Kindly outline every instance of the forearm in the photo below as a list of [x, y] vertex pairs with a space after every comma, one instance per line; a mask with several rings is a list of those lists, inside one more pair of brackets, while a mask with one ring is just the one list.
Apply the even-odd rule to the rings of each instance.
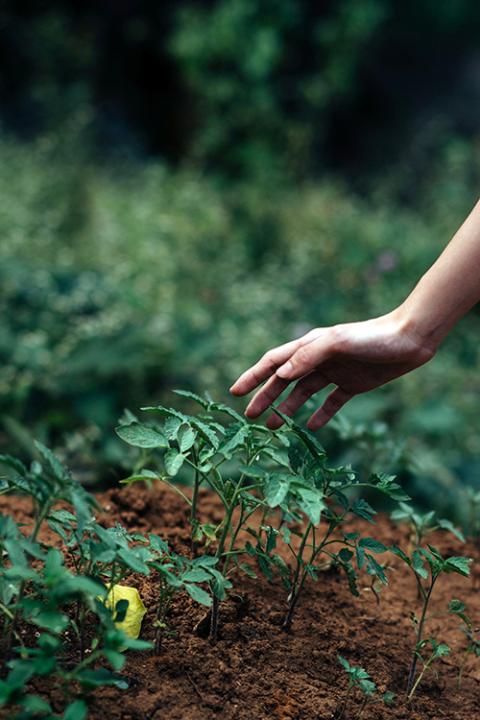
[[407, 299], [397, 311], [408, 329], [416, 333], [427, 346], [435, 350], [455, 324], [480, 300], [480, 200], [438, 259], [421, 279]]

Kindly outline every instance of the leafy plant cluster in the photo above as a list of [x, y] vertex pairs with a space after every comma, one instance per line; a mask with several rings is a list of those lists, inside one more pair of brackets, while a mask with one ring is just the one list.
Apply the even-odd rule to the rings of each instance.
[[[0, 465], [6, 471], [0, 482], [0, 493], [20, 493], [31, 498], [33, 509], [32, 525], [18, 524], [8, 515], [0, 515], [0, 641], [5, 662], [0, 683], [0, 705], [16, 708], [18, 720], [41, 717], [81, 720], [87, 716], [90, 693], [100, 686], [128, 687], [128, 682], [120, 673], [125, 661], [125, 650], [149, 650], [153, 643], [138, 639], [138, 632], [128, 632], [125, 625], [129, 617], [129, 601], [122, 599], [121, 583], [134, 575], [153, 575], [157, 586], [156, 618], [152, 621], [155, 649], [159, 652], [164, 635], [169, 632], [167, 613], [175, 593], [186, 592], [197, 602], [209, 606], [212, 602], [207, 583], [219, 575], [216, 569], [217, 559], [211, 556], [199, 557], [193, 560], [176, 555], [158, 535], [129, 534], [119, 523], [106, 529], [95, 520], [96, 501], [72, 477], [47, 447], [36, 442], [38, 457], [28, 468], [12, 456], [0, 456]], [[59, 690], [64, 700], [61, 707], [52, 707], [47, 697], [54, 686]], [[44, 532], [52, 534], [54, 539], [46, 543], [41, 537]]]
[[[200, 546], [213, 546], [224, 584], [220, 593], [217, 585], [209, 615], [211, 641], [217, 639], [221, 603], [236, 577], [243, 573], [254, 579], [260, 573], [272, 580], [277, 574], [285, 588], [284, 630], [291, 630], [297, 605], [307, 582], [317, 580], [323, 570], [332, 566], [344, 573], [350, 590], [355, 595], [360, 595], [360, 578], [370, 578], [369, 584], [378, 602], [381, 586], [388, 584], [388, 553], [400, 559], [410, 570], [419, 595], [420, 615], [412, 614], [416, 637], [406, 689], [409, 701], [434, 662], [451, 651], [447, 645], [425, 634], [429, 606], [435, 585], [441, 575], [453, 573], [468, 577], [471, 559], [466, 557], [443, 557], [435, 547], [425, 542], [427, 536], [437, 530], [447, 531], [463, 542], [464, 536], [450, 521], [436, 517], [434, 512], [420, 514], [407, 504], [408, 497], [392, 475], [374, 473], [366, 477], [357, 475], [350, 466], [331, 467], [325, 452], [315, 436], [278, 411], [285, 424], [275, 433], [256, 423], [250, 423], [229, 407], [184, 390], [176, 393], [201, 407], [200, 413], [191, 415], [161, 405], [142, 408], [153, 420], [141, 420], [128, 412], [116, 433], [129, 444], [140, 449], [135, 472], [124, 483], [160, 480], [179, 492], [190, 509], [191, 549], [194, 556]], [[405, 550], [396, 546], [388, 547], [373, 537], [350, 531], [347, 522], [357, 516], [374, 525], [376, 512], [361, 494], [364, 488], [387, 496], [398, 505], [391, 517], [397, 521], [409, 523], [411, 530], [410, 546]], [[223, 519], [216, 525], [201, 522], [198, 511], [199, 492], [203, 487], [216, 494], [223, 509]], [[183, 490], [179, 480], [192, 484], [191, 494]]]
[[[162, 537], [129, 532], [119, 524], [105, 529], [95, 518], [96, 503], [44, 444], [36, 443], [37, 457], [28, 468], [11, 456], [0, 456], [5, 473], [0, 492], [28, 494], [33, 503], [32, 525], [20, 526], [7, 516], [0, 516], [0, 617], [6, 665], [0, 687], [0, 703], [17, 708], [19, 719], [41, 716], [80, 720], [87, 716], [92, 690], [105, 684], [125, 688], [128, 681], [121, 675], [126, 649], [161, 651], [164, 639], [175, 633], [169, 610], [179, 593], [186, 593], [206, 610], [195, 630], [215, 643], [221, 632], [222, 606], [229, 595], [242, 595], [242, 575], [254, 581], [261, 575], [272, 581], [277, 577], [284, 588], [283, 630], [290, 632], [307, 583], [316, 582], [323, 571], [331, 569], [342, 573], [353, 596], [370, 589], [379, 603], [381, 588], [389, 582], [390, 558], [396, 557], [408, 567], [418, 591], [420, 614], [411, 616], [416, 630], [410, 670], [406, 685], [406, 697], [411, 700], [426, 673], [450, 650], [446, 644], [426, 634], [429, 604], [439, 576], [450, 573], [469, 575], [469, 557], [443, 557], [435, 547], [424, 542], [427, 532], [440, 528], [460, 536], [455, 527], [431, 514], [422, 517], [407, 504], [408, 498], [394, 476], [380, 473], [358, 474], [349, 465], [333, 467], [317, 438], [279, 412], [285, 423], [277, 432], [247, 421], [229, 406], [186, 391], [176, 391], [186, 404], [200, 406], [199, 411], [188, 413], [161, 405], [144, 407], [142, 419], [126, 410], [115, 432], [129, 445], [133, 470], [123, 484], [163, 482], [180, 496], [188, 508], [190, 542], [185, 554], [174, 553]], [[376, 511], [362, 494], [375, 492], [398, 504], [393, 516], [399, 521], [408, 520], [413, 530], [409, 548], [389, 547], [371, 535], [352, 531], [350, 522], [360, 517], [374, 528]], [[356, 717], [362, 717], [369, 703], [394, 701], [391, 693], [380, 695], [367, 672], [344, 658], [340, 661], [350, 680], [340, 718], [357, 693], [363, 693]], [[138, 638], [144, 603], [125, 593], [141, 575], [153, 577], [157, 596], [148, 616], [150, 643]], [[478, 650], [476, 631], [459, 601], [449, 609], [462, 619], [467, 641], [467, 659]], [[63, 692], [64, 706], [52, 708], [40, 690], [44, 676]], [[215, 496], [222, 515], [214, 522], [199, 511], [204, 491]], [[135, 602], [140, 605], [140, 618], [132, 631], [131, 616]], [[44, 529], [56, 538], [48, 543], [42, 539]]]

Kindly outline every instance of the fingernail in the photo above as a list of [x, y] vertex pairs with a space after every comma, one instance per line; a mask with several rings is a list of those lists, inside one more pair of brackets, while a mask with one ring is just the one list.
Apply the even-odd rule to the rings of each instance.
[[284, 365], [277, 369], [276, 374], [279, 378], [287, 379], [293, 370], [293, 366], [291, 362], [289, 360], [288, 362], [284, 364]]

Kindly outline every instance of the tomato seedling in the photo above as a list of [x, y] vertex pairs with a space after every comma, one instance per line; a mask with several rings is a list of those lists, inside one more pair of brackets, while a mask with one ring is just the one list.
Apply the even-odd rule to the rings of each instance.
[[[412, 698], [425, 673], [431, 666], [434, 661], [449, 652], [448, 646], [443, 643], [439, 643], [433, 638], [424, 638], [425, 623], [427, 619], [427, 613], [434, 588], [439, 577], [443, 574], [457, 573], [465, 577], [469, 577], [471, 558], [455, 556], [444, 558], [435, 547], [428, 544], [427, 548], [420, 548], [414, 551], [410, 556], [396, 546], [392, 547], [391, 551], [404, 562], [413, 574], [422, 603], [420, 618], [415, 620], [416, 632], [416, 640], [412, 655], [406, 689], [408, 700]], [[422, 655], [421, 651], [430, 645], [432, 653], [426, 658]], [[419, 659], [423, 666], [418, 678], [415, 677]]]
[[448, 606], [449, 613], [457, 616], [462, 622], [461, 629], [466, 638], [466, 646], [460, 663], [457, 678], [457, 687], [460, 688], [465, 668], [470, 657], [480, 657], [480, 633], [479, 629], [475, 627], [473, 621], [467, 613], [465, 604], [461, 601], [457, 599], [452, 599]]
[[365, 669], [359, 666], [353, 666], [342, 656], [338, 654], [338, 660], [348, 677], [348, 684], [342, 704], [335, 716], [335, 720], [343, 720], [351, 697], [357, 690], [362, 697], [358, 711], [355, 715], [351, 715], [352, 719], [359, 720], [362, 718], [367, 707], [378, 703], [382, 703], [387, 706], [392, 706], [395, 702], [395, 693], [388, 691], [379, 696], [377, 687], [370, 675]]

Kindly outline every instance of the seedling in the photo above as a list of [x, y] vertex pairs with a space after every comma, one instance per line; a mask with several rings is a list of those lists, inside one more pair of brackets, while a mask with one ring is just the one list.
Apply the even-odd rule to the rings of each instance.
[[[370, 537], [361, 538], [359, 533], [348, 533], [341, 530], [348, 515], [355, 515], [374, 523], [375, 510], [363, 499], [350, 500], [347, 494], [349, 489], [367, 487], [374, 488], [395, 499], [409, 499], [392, 476], [373, 475], [365, 482], [359, 481], [350, 467], [330, 468], [324, 450], [314, 435], [295, 424], [290, 418], [277, 411], [298, 442], [290, 445], [289, 456], [291, 472], [270, 476], [265, 489], [266, 502], [272, 507], [280, 506], [285, 521], [280, 530], [282, 537], [287, 544], [294, 559], [292, 572], [286, 572], [280, 565], [285, 583], [289, 590], [288, 606], [282, 627], [288, 631], [292, 623], [293, 615], [307, 578], [317, 579], [319, 558], [323, 555], [337, 564], [346, 574], [351, 592], [358, 596], [357, 575], [352, 563], [354, 557], [359, 570], [363, 570], [386, 585], [387, 579], [384, 568], [373, 555], [386, 552], [386, 546]], [[293, 532], [287, 525], [293, 521], [304, 527], [298, 534], [301, 542], [294, 546], [290, 539]], [[339, 544], [344, 547], [337, 549]], [[305, 523], [302, 516], [306, 516]]]
[[[371, 538], [342, 535], [339, 531], [347, 515], [354, 514], [372, 521], [375, 512], [365, 500], [350, 501], [345, 493], [351, 488], [373, 487], [395, 499], [408, 499], [392, 476], [374, 475], [366, 482], [359, 482], [351, 468], [330, 469], [324, 450], [314, 435], [298, 426], [279, 412], [285, 422], [284, 428], [273, 432], [262, 426], [249, 423], [229, 407], [187, 392], [176, 392], [198, 404], [203, 408], [199, 416], [188, 415], [162, 406], [143, 408], [160, 417], [161, 423], [141, 423], [130, 412], [116, 431], [122, 439], [141, 450], [135, 473], [123, 482], [162, 480], [174, 488], [190, 506], [192, 552], [194, 556], [200, 542], [216, 543], [215, 555], [223, 580], [217, 579], [212, 583], [211, 640], [217, 637], [219, 606], [231, 584], [229, 579], [235, 567], [254, 577], [252, 566], [241, 561], [242, 555], [248, 554], [270, 580], [274, 569], [278, 569], [289, 592], [288, 606], [283, 625], [288, 631], [300, 595], [308, 577], [317, 578], [319, 556], [332, 560], [345, 570], [353, 592], [356, 574], [350, 560], [355, 555], [359, 567], [386, 583], [385, 571], [371, 553], [385, 553], [386, 547]], [[200, 523], [197, 510], [199, 488], [207, 486], [220, 498], [224, 517], [216, 527]], [[192, 490], [191, 498], [171, 481], [185, 468], [189, 468]], [[285, 541], [294, 557], [294, 565], [290, 569], [276, 550], [278, 536]], [[239, 544], [243, 531], [249, 532], [257, 542]], [[250, 527], [248, 521], [256, 512], [259, 522]], [[161, 467], [161, 473], [141, 465], [151, 464]], [[228, 417], [229, 423], [223, 425], [217, 418]], [[344, 551], [333, 551], [340, 541]], [[322, 514], [325, 520], [325, 527], [319, 528]], [[292, 542], [293, 535], [299, 535], [299, 543]]]
[[[407, 683], [407, 697], [410, 701], [425, 674], [435, 660], [449, 653], [448, 646], [432, 638], [424, 639], [424, 633], [427, 613], [435, 585], [439, 577], [443, 574], [456, 573], [465, 577], [469, 576], [471, 558], [454, 556], [443, 558], [439, 551], [429, 544], [426, 548], [415, 549], [410, 557], [398, 547], [391, 547], [392, 552], [402, 560], [413, 573], [422, 603], [420, 618], [413, 617], [416, 630], [416, 641], [413, 651]], [[430, 645], [431, 653], [426, 659], [422, 654], [422, 650]], [[416, 679], [416, 672], [417, 666], [419, 659], [423, 667]]]
[[[190, 507], [191, 540], [192, 557], [197, 553], [199, 543], [216, 543], [215, 556], [218, 566], [210, 569], [213, 600], [210, 615], [210, 639], [215, 641], [218, 631], [219, 605], [232, 585], [229, 579], [235, 567], [247, 573], [252, 571], [240, 559], [248, 550], [237, 546], [237, 540], [253, 514], [259, 511], [267, 515], [269, 508], [262, 494], [267, 470], [258, 463], [289, 465], [285, 450], [290, 441], [284, 431], [274, 433], [261, 425], [250, 424], [230, 407], [200, 397], [192, 393], [176, 391], [180, 395], [198, 403], [204, 411], [198, 416], [187, 415], [171, 408], [160, 406], [143, 408], [162, 419], [162, 423], [140, 423], [130, 415], [128, 424], [121, 425], [116, 429], [119, 436], [133, 446], [142, 448], [141, 464], [132, 476], [125, 479], [126, 483], [159, 479], [175, 489]], [[201, 524], [198, 517], [198, 495], [201, 487], [207, 487], [217, 495], [223, 509], [223, 517], [218, 525]], [[191, 498], [171, 481], [184, 469], [189, 470], [192, 487]], [[140, 466], [160, 462], [161, 473]], [[215, 416], [228, 417], [230, 423], [222, 424], [216, 420]], [[155, 451], [161, 451], [161, 457], [156, 456]]]
[[476, 657], [480, 657], [480, 634], [479, 629], [475, 627], [473, 622], [467, 613], [465, 604], [456, 598], [450, 601], [448, 608], [449, 613], [456, 615], [462, 622], [461, 629], [466, 637], [466, 647], [461, 661], [459, 667], [457, 678], [457, 687], [460, 688], [465, 668], [468, 660], [471, 656]]
[[410, 505], [404, 502], [399, 502], [399, 507], [391, 513], [392, 520], [409, 522], [411, 532], [412, 542], [417, 550], [422, 545], [426, 536], [438, 530], [444, 530], [450, 532], [460, 541], [465, 543], [465, 538], [462, 532], [454, 526], [452, 522], [447, 519], [441, 518], [437, 518], [435, 511], [430, 511], [426, 513], [422, 514], [418, 512]]
[[352, 696], [356, 691], [362, 698], [356, 715], [350, 716], [356, 720], [361, 720], [367, 707], [378, 703], [382, 703], [387, 706], [392, 706], [395, 701], [395, 693], [388, 691], [379, 696], [377, 687], [368, 672], [361, 667], [351, 665], [344, 657], [339, 655], [338, 660], [348, 677], [348, 683], [343, 703], [335, 716], [336, 720], [343, 720], [347, 707]]
[[[145, 650], [152, 644], [127, 635], [117, 626], [128, 618], [129, 600], [116, 600], [111, 591], [130, 575], [157, 573], [160, 589], [157, 608], [156, 641], [158, 647], [166, 628], [162, 626], [168, 610], [170, 588], [188, 592], [195, 601], [205, 605], [211, 605], [211, 595], [202, 587], [224, 579], [216, 569], [217, 558], [210, 556], [198, 557], [192, 561], [173, 554], [162, 539], [153, 535], [130, 534], [120, 525], [107, 529], [98, 524], [93, 514], [96, 503], [77, 483], [49, 450], [38, 443], [37, 448], [44, 459], [45, 468], [37, 461], [28, 469], [15, 459], [3, 456], [2, 463], [8, 473], [2, 481], [2, 492], [19, 491], [32, 497], [35, 509], [34, 522], [28, 533], [9, 517], [0, 515], [0, 612], [7, 651], [4, 680], [0, 681], [0, 705], [21, 708], [18, 718], [53, 717], [54, 711], [48, 702], [29, 692], [31, 680], [48, 676], [64, 699], [64, 719], [79, 720], [86, 718], [89, 692], [100, 686], [128, 687], [126, 681], [119, 673], [125, 661], [125, 649]], [[64, 552], [41, 541], [41, 532], [45, 523], [61, 538]], [[59, 501], [70, 503], [70, 510], [55, 507]], [[70, 567], [65, 564], [64, 551]]]

